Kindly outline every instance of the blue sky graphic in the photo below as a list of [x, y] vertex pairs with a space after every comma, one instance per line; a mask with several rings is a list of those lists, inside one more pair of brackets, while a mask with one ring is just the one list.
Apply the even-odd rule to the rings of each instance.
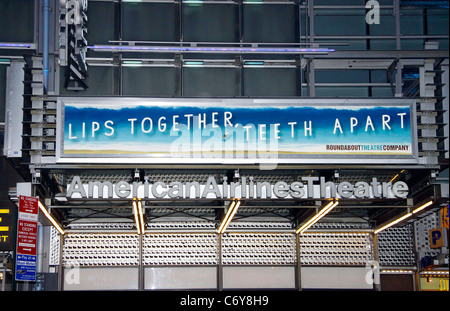
[[[85, 144], [97, 144], [99, 150], [104, 149], [110, 150], [122, 144], [141, 146], [151, 144], [159, 146], [169, 146], [178, 137], [169, 135], [173, 115], [179, 115], [178, 123], [187, 125], [187, 120], [183, 115], [190, 114], [195, 116], [206, 113], [206, 124], [210, 124], [212, 112], [217, 112], [217, 123], [223, 129], [225, 112], [231, 112], [233, 126], [237, 123], [244, 125], [253, 124], [266, 124], [267, 137], [271, 138], [270, 124], [280, 123], [278, 144], [287, 148], [295, 148], [291, 151], [301, 151], [303, 144], [411, 144], [410, 106], [396, 106], [390, 107], [376, 106], [357, 109], [353, 108], [324, 107], [318, 108], [301, 106], [295, 107], [182, 107], [137, 106], [132, 108], [111, 109], [101, 108], [89, 108], [84, 105], [68, 104], [65, 108], [65, 128], [64, 137], [65, 149], [77, 148], [82, 149]], [[146, 117], [150, 117], [154, 123], [151, 133], [142, 133], [141, 128], [141, 120]], [[108, 119], [114, 123], [114, 135], [109, 136], [103, 134], [110, 131], [103, 126]], [[382, 115], [390, 115], [390, 130], [382, 130]], [[304, 121], [312, 121], [312, 136], [304, 136]], [[162, 117], [166, 118], [167, 129], [163, 132], [158, 131], [158, 120]], [[94, 121], [100, 123], [100, 129], [96, 132], [95, 139], [91, 135], [91, 125]], [[358, 124], [351, 134], [350, 127], [350, 117], [358, 118]], [[372, 131], [371, 126], [365, 133], [366, 120], [369, 115], [376, 131]], [[336, 118], [338, 118], [343, 131], [333, 134]], [[86, 135], [84, 140], [81, 136], [81, 123], [86, 122]], [[292, 128], [289, 122], [298, 122], [295, 126], [295, 138], [290, 137]], [[131, 122], [127, 119], [137, 119], [134, 124], [134, 135], [130, 132]], [[69, 139], [69, 123], [72, 124], [72, 134], [78, 139]], [[403, 120], [403, 128], [401, 128], [401, 120], [397, 113], [405, 113]], [[191, 128], [197, 128], [191, 117]], [[146, 128], [150, 125], [147, 121]]]

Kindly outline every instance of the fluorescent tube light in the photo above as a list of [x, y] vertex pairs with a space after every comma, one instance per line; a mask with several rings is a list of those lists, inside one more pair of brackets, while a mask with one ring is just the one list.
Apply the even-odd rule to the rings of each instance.
[[374, 233], [377, 234], [382, 231], [388, 228], [397, 224], [422, 210], [429, 206], [433, 204], [433, 201], [428, 201], [428, 202], [422, 205], [415, 209], [411, 212], [409, 212], [406, 214], [390, 222], [385, 225], [380, 226], [380, 227], [375, 229]]
[[0, 48], [30, 48], [31, 46], [31, 44], [15, 43], [0, 43]]
[[319, 54], [332, 52], [336, 51], [334, 49], [320, 48], [274, 48], [266, 47], [262, 48], [230, 47], [192, 47], [170, 46], [131, 46], [97, 45], [87, 47], [90, 49], [100, 51], [121, 51], [128, 52], [126, 51], [145, 52], [172, 52], [176, 53], [181, 52], [194, 52], [199, 53], [203, 52], [208, 53], [276, 53], [313, 54]]
[[137, 203], [136, 199], [133, 199], [133, 212], [135, 220], [137, 230], [138, 234], [142, 234], [141, 226], [139, 218], [139, 215]]
[[377, 229], [375, 229], [374, 234], [377, 234], [382, 231], [390, 227], [395, 225], [395, 224], [399, 223], [404, 220], [408, 218], [413, 214], [409, 212], [409, 213], [406, 214], [385, 225], [383, 225]]
[[430, 201], [413, 210], [412, 213], [414, 214], [420, 211], [433, 204], [433, 201]]
[[141, 229], [142, 234], [145, 234], [145, 225], [143, 215], [143, 208], [141, 200], [139, 200], [138, 203], [138, 207], [139, 221]]
[[187, 67], [203, 67], [204, 63], [203, 61], [184, 61], [184, 66]]
[[123, 66], [126, 67], [141, 67], [142, 65], [142, 61], [140, 60], [124, 60], [122, 63]]
[[247, 0], [243, 1], [243, 4], [263, 4], [263, 1], [261, 0]]
[[65, 232], [64, 231], [57, 222], [48, 212], [44, 205], [39, 201], [38, 200], [38, 205], [40, 210], [53, 225], [57, 230], [60, 234], [64, 235]]
[[143, 208], [141, 200], [137, 200], [135, 197], [133, 200], [132, 206], [133, 204], [133, 212], [137, 230], [138, 234], [145, 234], [145, 225], [143, 215]]
[[241, 203], [240, 200], [233, 200], [218, 230], [218, 233], [223, 233], [226, 229], [228, 225], [229, 224], [236, 213]]
[[397, 174], [390, 180], [391, 183], [402, 174], [405, 170], [401, 170], [403, 171], [399, 171], [401, 172]]
[[334, 202], [332, 201], [327, 204], [320, 212], [316, 214], [309, 220], [304, 224], [301, 226], [296, 230], [296, 234], [301, 234], [314, 224], [317, 222], [333, 209], [333, 208], [339, 204], [338, 200]]

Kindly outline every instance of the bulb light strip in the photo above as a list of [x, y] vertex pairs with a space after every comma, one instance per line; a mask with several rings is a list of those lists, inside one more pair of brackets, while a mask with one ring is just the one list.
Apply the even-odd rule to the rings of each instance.
[[332, 201], [327, 204], [324, 208], [322, 208], [320, 212], [315, 215], [309, 220], [304, 224], [296, 230], [296, 234], [301, 234], [314, 224], [317, 222], [327, 214], [335, 207], [340, 203], [337, 201]]
[[43, 204], [39, 201], [38, 200], [38, 205], [40, 210], [45, 216], [53, 225], [61, 235], [64, 235], [65, 232], [64, 231], [54, 218], [51, 216]]
[[433, 201], [428, 201], [428, 202], [419, 207], [415, 209], [414, 209], [412, 213], [415, 214], [429, 206], [433, 204]]
[[411, 212], [409, 212], [406, 214], [398, 218], [391, 222], [376, 229], [375, 228], [374, 234], [377, 234], [382, 231], [397, 224], [415, 214], [419, 212], [429, 206], [433, 204], [433, 201], [428, 201], [428, 202], [422, 205], [415, 209]]
[[138, 204], [136, 199], [133, 199], [133, 204], [132, 202], [133, 208], [133, 212], [135, 220], [137, 230], [138, 234], [142, 234], [142, 230], [140, 220], [138, 209]]
[[229, 207], [227, 212], [220, 226], [219, 225], [218, 233], [222, 234], [226, 229], [228, 225], [229, 224], [236, 213], [241, 203], [240, 200], [233, 200]]
[[145, 234], [145, 225], [143, 215], [143, 209], [142, 202], [140, 199], [138, 202], [138, 207], [139, 221], [141, 230], [141, 234]]
[[385, 225], [379, 228], [374, 231], [374, 234], [377, 234], [382, 231], [390, 227], [395, 225], [395, 224], [399, 223], [413, 215], [410, 212], [406, 214]]

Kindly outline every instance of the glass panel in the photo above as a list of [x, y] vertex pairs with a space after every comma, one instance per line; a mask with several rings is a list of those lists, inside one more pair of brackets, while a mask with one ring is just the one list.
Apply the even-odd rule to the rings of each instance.
[[34, 0], [0, 0], [0, 42], [34, 42], [34, 7], [35, 5]]
[[[89, 45], [98, 44], [109, 44], [108, 40], [114, 40], [115, 23], [114, 22], [114, 2], [96, 1], [89, 1], [87, 13], [88, 21], [88, 32], [86, 36]], [[106, 55], [103, 52], [102, 55]]]
[[316, 96], [319, 97], [364, 97], [368, 96], [368, 87], [316, 87]]
[[295, 6], [291, 4], [280, 5], [276, 4], [243, 4], [243, 38], [245, 42], [294, 42], [298, 41], [296, 37], [295, 20]]
[[233, 68], [216, 68], [194, 67], [183, 67], [183, 92], [184, 96], [197, 96], [206, 97], [210, 96], [214, 97], [219, 96], [238, 96], [236, 84], [236, 70]]
[[372, 97], [392, 97], [394, 96], [390, 87], [372, 87], [371, 93], [372, 91]]
[[374, 83], [386, 83], [388, 82], [387, 77], [387, 70], [370, 70], [370, 74], [371, 82]]
[[316, 83], [369, 83], [369, 70], [316, 70], [316, 74], [315, 79]]
[[64, 88], [65, 74], [65, 67], [61, 67], [60, 72], [60, 95], [92, 96], [113, 95], [113, 67], [109, 66], [110, 67], [89, 66], [88, 71], [88, 76], [84, 82], [86, 83], [88, 87], [86, 91], [69, 91]]
[[449, 33], [449, 14], [448, 9], [446, 10], [438, 10], [428, 9], [427, 12], [428, 17], [427, 20], [427, 24], [428, 34], [433, 35], [440, 35], [438, 34], [448, 35]]
[[[425, 40], [421, 39], [403, 39], [405, 40], [401, 40], [401, 46], [402, 50], [423, 50], [425, 46]], [[430, 41], [434, 41], [436, 40], [432, 40]]]
[[160, 96], [176, 96], [176, 89], [177, 79], [176, 68], [162, 67], [122, 67], [122, 83], [123, 95], [137, 95]]
[[393, 16], [393, 10], [391, 9], [381, 9], [380, 12], [380, 23], [378, 24], [368, 24], [369, 34], [372, 35], [390, 35], [395, 36], [396, 30], [395, 16]]
[[401, 10], [400, 27], [402, 35], [420, 35], [424, 34], [424, 21], [423, 10], [416, 10], [410, 9], [408, 10]]
[[[7, 65], [0, 65], [0, 122], [5, 122], [5, 113], [6, 95], [6, 73]], [[3, 144], [3, 141], [0, 143]]]
[[297, 86], [296, 69], [268, 68], [244, 68], [244, 96], [297, 96]]
[[234, 9], [235, 5], [232, 3], [230, 4], [201, 4], [203, 5], [187, 4], [183, 5], [183, 41], [192, 42], [231, 42], [236, 41], [235, 30], [235, 16]]
[[370, 40], [370, 50], [395, 50], [396, 48], [396, 43], [395, 39], [378, 39], [376, 40]]
[[164, 41], [173, 42], [179, 40], [177, 33], [178, 34], [175, 16], [176, 12], [176, 6], [172, 3], [167, 4], [163, 3], [122, 3], [122, 36], [123, 40], [136, 41]]
[[320, 10], [315, 10], [316, 15], [315, 18], [315, 35], [343, 35], [347, 36], [356, 35], [366, 35], [365, 9], [341, 10], [332, 10], [322, 9]]

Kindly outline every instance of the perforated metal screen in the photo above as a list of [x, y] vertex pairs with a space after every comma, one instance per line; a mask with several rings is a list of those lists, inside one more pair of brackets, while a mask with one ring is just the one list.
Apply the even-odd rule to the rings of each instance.
[[[138, 235], [133, 233], [70, 233], [65, 236], [62, 255], [63, 265], [94, 266], [139, 266], [139, 253], [142, 246], [142, 264], [146, 266], [187, 265], [218, 265], [220, 253], [222, 265], [295, 265], [297, 261], [296, 236], [291, 232], [232, 232], [223, 234], [220, 247], [219, 235], [214, 232], [149, 232], [143, 236], [141, 247]], [[324, 265], [329, 266], [363, 266], [369, 261], [375, 259], [372, 236], [367, 232], [307, 232], [300, 236], [299, 243], [302, 266]], [[381, 266], [413, 266], [415, 261], [412, 225], [387, 230], [378, 236], [378, 259]], [[57, 234], [52, 234], [50, 265], [59, 265], [59, 238]], [[258, 225], [243, 224], [247, 228], [267, 228], [267, 224], [262, 223]], [[163, 223], [154, 226], [154, 230], [167, 230], [168, 226]], [[198, 222], [192, 227], [211, 229], [203, 223]], [[179, 223], [178, 229], [186, 228], [187, 223]], [[322, 224], [321, 227], [335, 227], [338, 225]]]

